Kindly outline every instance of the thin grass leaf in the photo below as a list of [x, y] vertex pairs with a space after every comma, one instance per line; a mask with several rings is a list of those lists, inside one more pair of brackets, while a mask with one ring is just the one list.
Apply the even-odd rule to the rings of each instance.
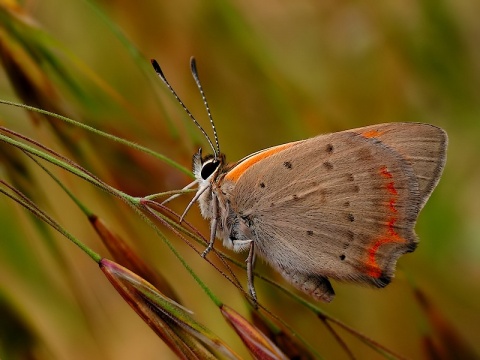
[[[167, 157], [152, 150], [144, 146], [139, 145], [135, 143], [116, 136], [109, 133], [98, 130], [90, 126], [53, 112], [52, 112], [35, 107], [10, 101], [0, 99], [0, 104], [2, 104], [19, 107], [32, 112], [36, 112], [41, 114], [50, 116], [61, 121], [75, 126], [121, 144], [146, 153], [164, 162], [170, 166], [179, 170], [188, 176], [193, 177], [191, 170], [186, 168]], [[71, 139], [68, 140], [72, 143]], [[24, 139], [28, 139], [26, 136]]]

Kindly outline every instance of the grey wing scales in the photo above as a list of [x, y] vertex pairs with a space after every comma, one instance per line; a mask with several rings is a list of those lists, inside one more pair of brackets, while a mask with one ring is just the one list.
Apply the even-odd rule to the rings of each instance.
[[338, 133], [323, 135], [304, 141], [268, 157], [250, 167], [235, 186], [230, 206], [237, 212], [252, 222], [257, 252], [285, 276], [292, 284], [319, 299], [330, 301], [334, 294], [328, 278], [374, 284], [379, 287], [387, 285], [393, 275], [397, 259], [402, 254], [414, 250], [417, 241], [413, 229], [419, 211], [424, 202], [414, 170], [411, 164], [391, 147], [374, 138], [369, 138], [354, 132], [347, 131]]

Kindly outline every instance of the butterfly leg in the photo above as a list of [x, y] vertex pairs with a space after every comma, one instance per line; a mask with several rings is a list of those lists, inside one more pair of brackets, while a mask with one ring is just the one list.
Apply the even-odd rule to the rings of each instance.
[[202, 252], [201, 257], [205, 258], [206, 256], [213, 248], [215, 240], [217, 223], [217, 219], [216, 218], [211, 220], [211, 233], [209, 243], [206, 249]]
[[254, 276], [253, 271], [255, 260], [255, 254], [254, 241], [250, 241], [250, 246], [249, 253], [246, 259], [247, 269], [247, 284], [249, 292], [256, 306], [257, 301], [256, 290], [255, 292], [254, 283]]
[[201, 255], [204, 259], [208, 253], [212, 250], [214, 245], [216, 234], [218, 219], [218, 201], [214, 193], [212, 193], [212, 212], [214, 216], [211, 221], [211, 229], [209, 243], [207, 247], [203, 252]]

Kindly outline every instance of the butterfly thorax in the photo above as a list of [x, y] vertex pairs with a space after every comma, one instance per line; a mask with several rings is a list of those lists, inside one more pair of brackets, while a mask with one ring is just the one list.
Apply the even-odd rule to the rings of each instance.
[[238, 214], [232, 207], [230, 201], [235, 185], [234, 181], [229, 181], [225, 177], [228, 172], [235, 164], [230, 165], [226, 164], [225, 157], [222, 153], [216, 158], [211, 155], [202, 158], [201, 153], [201, 149], [193, 156], [193, 171], [199, 185], [197, 195], [200, 193], [198, 200], [202, 216], [212, 222], [216, 219], [216, 237], [222, 240], [224, 246], [235, 251], [241, 251], [247, 249], [248, 245], [245, 244], [245, 240], [253, 240], [254, 237], [253, 224], [251, 220]]

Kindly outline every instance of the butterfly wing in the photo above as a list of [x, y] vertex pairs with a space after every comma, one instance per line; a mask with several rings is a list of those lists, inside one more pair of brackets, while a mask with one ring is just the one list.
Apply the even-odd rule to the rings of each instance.
[[[330, 301], [334, 294], [328, 278], [374, 284], [381, 287], [389, 283], [399, 256], [415, 249], [417, 241], [413, 228], [419, 212], [438, 180], [443, 166], [446, 140], [443, 131], [429, 125], [396, 123], [393, 128], [387, 124], [374, 127], [371, 133], [358, 129], [325, 135], [267, 150], [268, 154], [260, 153], [249, 159], [250, 164], [240, 163], [233, 170], [243, 167], [236, 177], [225, 178], [235, 182], [230, 202], [230, 209], [252, 224], [257, 252], [283, 274], [293, 284], [317, 298]], [[423, 142], [416, 135], [419, 128], [428, 127], [431, 140]], [[422, 158], [438, 159], [434, 165], [427, 169], [419, 163]], [[407, 145], [408, 139], [419, 139], [412, 145]], [[395, 134], [402, 138], [393, 141]]]

